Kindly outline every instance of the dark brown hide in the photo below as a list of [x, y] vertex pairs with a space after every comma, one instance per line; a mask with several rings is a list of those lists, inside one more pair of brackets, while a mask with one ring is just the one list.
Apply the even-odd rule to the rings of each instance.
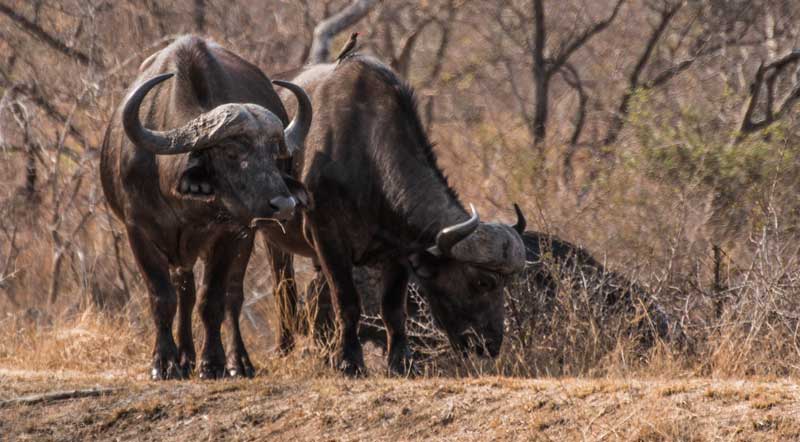
[[[291, 217], [296, 201], [309, 199], [298, 184], [287, 185], [276, 158], [289, 152], [283, 128], [289, 123], [285, 109], [267, 77], [259, 69], [220, 46], [193, 36], [180, 38], [145, 61], [128, 98], [112, 116], [103, 143], [100, 169], [104, 193], [112, 210], [125, 225], [133, 252], [148, 287], [156, 334], [152, 371], [153, 379], [184, 378], [190, 373], [196, 360], [191, 330], [191, 314], [195, 299], [193, 267], [199, 257], [205, 264], [199, 295], [199, 310], [206, 331], [199, 369], [201, 377], [220, 377], [226, 372], [226, 357], [219, 333], [227, 302], [229, 314], [237, 318], [242, 302], [242, 282], [254, 240], [250, 225], [254, 219]], [[241, 339], [237, 321], [232, 321], [227, 365], [228, 373], [250, 375], [254, 372]], [[179, 306], [178, 343], [173, 340], [172, 323]], [[304, 105], [304, 119], [310, 118], [310, 109]], [[156, 76], [174, 72], [174, 78]], [[129, 104], [124, 120], [122, 107]]]
[[[330, 292], [338, 323], [336, 365], [351, 376], [365, 372], [359, 335], [360, 299], [352, 277], [353, 265], [368, 265], [379, 269], [385, 288], [381, 296], [381, 314], [389, 334], [388, 353], [390, 371], [405, 374], [410, 367], [405, 324], [406, 282], [414, 273], [428, 294], [454, 347], [497, 355], [503, 338], [503, 286], [508, 276], [524, 267], [524, 247], [518, 233], [508, 225], [466, 222], [470, 217], [436, 163], [435, 155], [419, 120], [411, 89], [399, 80], [387, 66], [369, 57], [351, 55], [336, 65], [309, 66], [293, 79], [309, 92], [316, 112], [304, 153], [295, 157], [295, 168], [315, 199], [315, 209], [305, 215], [305, 232], [299, 222], [292, 223], [293, 233], [283, 236], [270, 231], [266, 240], [284, 251], [314, 256], [324, 276], [323, 292]], [[287, 292], [291, 300], [280, 304], [292, 306], [297, 295], [294, 286]], [[457, 241], [441, 241], [443, 231], [459, 237]], [[314, 249], [299, 239], [306, 233]], [[446, 228], [464, 223], [454, 232]], [[280, 340], [290, 346], [290, 336]], [[440, 242], [447, 250], [433, 248]], [[276, 268], [277, 275], [288, 270]], [[286, 324], [281, 333], [292, 328]]]

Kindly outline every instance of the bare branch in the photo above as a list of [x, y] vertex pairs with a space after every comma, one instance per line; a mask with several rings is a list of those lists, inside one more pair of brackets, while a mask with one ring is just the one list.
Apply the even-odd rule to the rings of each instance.
[[18, 13], [8, 6], [4, 4], [0, 3], [0, 12], [29, 34], [53, 49], [71, 58], [84, 66], [93, 65], [103, 68], [103, 64], [100, 60], [94, 59], [85, 53], [68, 45], [56, 37], [46, 31], [37, 24], [29, 20], [23, 15]]
[[563, 178], [566, 183], [571, 182], [573, 175], [572, 160], [579, 147], [580, 138], [584, 128], [587, 115], [587, 107], [589, 98], [584, 88], [580, 75], [575, 67], [566, 62], [560, 73], [566, 84], [572, 88], [578, 95], [579, 102], [576, 113], [573, 131], [568, 147], [563, 159]]
[[[616, 142], [624, 125], [624, 121], [629, 112], [630, 101], [640, 86], [640, 78], [644, 70], [649, 63], [657, 45], [672, 20], [680, 9], [685, 5], [682, 1], [667, 7], [661, 12], [659, 23], [651, 33], [643, 51], [629, 77], [629, 82], [621, 100], [617, 111], [612, 118], [603, 145], [608, 146]], [[690, 66], [694, 59], [690, 62], [682, 64], [680, 68], [670, 69], [659, 75], [650, 87], [664, 83]]]
[[379, 0], [354, 0], [351, 4], [329, 18], [322, 21], [315, 27], [313, 40], [308, 59], [307, 64], [323, 63], [328, 61], [329, 57], [331, 40], [337, 35], [359, 21], [369, 13]]
[[410, 34], [405, 37], [401, 45], [400, 54], [394, 57], [391, 63], [392, 68], [396, 70], [403, 77], [407, 77], [410, 66], [411, 55], [415, 47], [417, 39], [422, 31], [430, 24], [434, 22], [434, 18], [431, 17], [421, 22], [412, 30]]
[[543, 0], [533, 0], [533, 12], [534, 30], [532, 38], [533, 42], [531, 53], [533, 67], [532, 72], [534, 86], [535, 104], [533, 118], [533, 127], [532, 136], [534, 144], [541, 155], [542, 144], [546, 137], [549, 108], [549, 97], [550, 81], [555, 74], [559, 72], [573, 54], [595, 36], [606, 30], [616, 18], [626, 0], [617, 0], [609, 16], [587, 28], [576, 37], [561, 44], [561, 48], [555, 56], [549, 57], [545, 54], [547, 35], [544, 5]]
[[[762, 63], [757, 70], [750, 89], [750, 93], [746, 102], [741, 120], [739, 131], [734, 138], [733, 144], [737, 144], [744, 140], [748, 135], [768, 127], [786, 116], [800, 98], [800, 78], [796, 75], [789, 90], [776, 106], [775, 99], [777, 78], [782, 75], [789, 66], [800, 62], [800, 50], [796, 49], [790, 53], [772, 62], [766, 64]], [[754, 120], [754, 114], [763, 89], [766, 89], [767, 97], [765, 108], [765, 116], [760, 120]]]
[[611, 23], [615, 20], [625, 0], [617, 0], [610, 15], [605, 19], [595, 23], [571, 41], [565, 43], [559, 53], [554, 56], [548, 67], [551, 74], [557, 72], [567, 61], [573, 54], [577, 50], [584, 46], [589, 40], [609, 27]]
[[0, 408], [11, 406], [28, 405], [34, 405], [42, 403], [51, 402], [90, 397], [94, 397], [112, 394], [119, 390], [115, 388], [92, 388], [92, 389], [60, 391], [41, 394], [36, 394], [0, 401]]

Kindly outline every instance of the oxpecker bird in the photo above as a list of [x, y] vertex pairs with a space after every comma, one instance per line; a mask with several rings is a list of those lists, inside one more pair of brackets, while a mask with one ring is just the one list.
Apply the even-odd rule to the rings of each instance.
[[358, 32], [353, 32], [347, 42], [342, 48], [336, 59], [337, 62], [340, 62], [355, 48], [359, 34]]

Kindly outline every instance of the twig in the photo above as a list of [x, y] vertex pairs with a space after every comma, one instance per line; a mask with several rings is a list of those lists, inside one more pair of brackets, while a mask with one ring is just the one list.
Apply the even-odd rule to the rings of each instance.
[[104, 67], [101, 60], [95, 59], [77, 49], [69, 46], [51, 34], [46, 31], [39, 25], [31, 21], [8, 6], [0, 3], [0, 12], [11, 20], [29, 34], [33, 36], [46, 45], [84, 65], [94, 65], [100, 68]]
[[29, 395], [2, 401], [0, 401], [0, 408], [17, 405], [34, 405], [47, 402], [51, 402], [90, 397], [97, 397], [111, 394], [119, 390], [118, 388], [95, 388], [91, 389], [59, 391], [40, 394]]

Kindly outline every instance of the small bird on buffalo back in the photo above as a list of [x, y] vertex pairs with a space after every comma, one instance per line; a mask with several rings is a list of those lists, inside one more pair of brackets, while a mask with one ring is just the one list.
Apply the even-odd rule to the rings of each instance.
[[336, 58], [336, 62], [340, 62], [355, 48], [359, 34], [358, 32], [353, 32], [347, 42], [342, 48], [339, 54]]

